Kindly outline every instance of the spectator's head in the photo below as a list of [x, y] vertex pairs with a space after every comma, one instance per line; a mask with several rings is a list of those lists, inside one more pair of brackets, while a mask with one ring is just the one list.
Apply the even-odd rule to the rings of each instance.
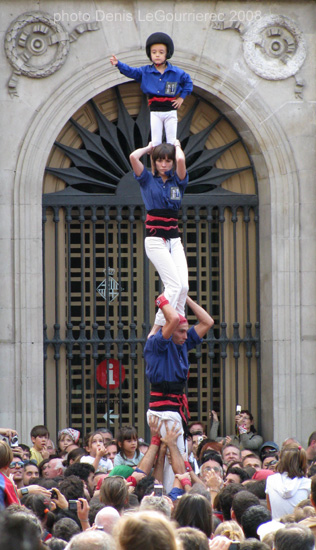
[[40, 477], [40, 473], [39, 466], [33, 462], [27, 462], [29, 463], [25, 463], [24, 468], [23, 475], [22, 477], [24, 486], [28, 486], [31, 480], [33, 479], [37, 479]]
[[238, 446], [231, 443], [228, 443], [224, 445], [222, 449], [222, 453], [223, 463], [228, 464], [233, 461], [241, 461], [241, 451], [239, 447]]
[[67, 517], [65, 517], [58, 520], [54, 525], [52, 531], [53, 536], [68, 542], [70, 541], [72, 537], [79, 533], [80, 533], [80, 528], [76, 521]]
[[280, 529], [276, 532], [274, 542], [274, 546], [275, 550], [314, 550], [315, 546], [315, 541], [314, 536], [310, 529], [306, 527], [301, 526], [298, 524], [291, 524], [285, 526], [285, 528]]
[[240, 543], [240, 550], [270, 550], [269, 546], [263, 542], [253, 538], [252, 539], [248, 539]]
[[101, 486], [100, 491], [100, 501], [105, 505], [114, 507], [118, 512], [121, 512], [127, 504], [128, 500], [128, 486], [124, 478], [117, 476], [112, 476], [104, 479]]
[[203, 481], [207, 472], [214, 470], [216, 474], [223, 478], [223, 474], [222, 461], [221, 456], [216, 452], [211, 450], [207, 450], [203, 455], [201, 461], [200, 476]]
[[281, 452], [280, 460], [276, 470], [280, 473], [287, 473], [288, 477], [292, 479], [296, 477], [301, 478], [306, 475], [307, 467], [307, 463], [306, 452], [302, 447], [298, 446], [285, 446]]
[[242, 529], [236, 521], [232, 520], [228, 521], [225, 521], [219, 524], [214, 533], [214, 536], [224, 536], [230, 540], [233, 541], [239, 541], [239, 542], [243, 541], [245, 537]]
[[119, 512], [114, 508], [110, 506], [105, 506], [96, 514], [95, 521], [95, 525], [97, 529], [100, 529], [107, 533], [111, 535], [113, 531], [113, 529], [120, 517]]
[[0, 515], [0, 550], [39, 550], [42, 548], [41, 541], [42, 532], [40, 522], [33, 514], [28, 511], [18, 510], [10, 510], [8, 509]]
[[140, 451], [139, 450], [139, 445], [137, 431], [134, 426], [123, 426], [119, 431], [117, 436], [117, 440], [119, 452], [123, 457], [126, 457], [126, 453], [127, 451], [131, 452], [132, 450], [136, 452], [136, 456], [139, 456]]
[[203, 436], [205, 432], [205, 427], [203, 423], [199, 422], [192, 422], [188, 427], [189, 434], [192, 436], [194, 435], [198, 435]]
[[163, 514], [170, 519], [171, 515], [171, 509], [170, 502], [164, 497], [159, 497], [152, 495], [146, 495], [142, 500], [140, 504], [140, 511], [147, 510], [154, 510]]
[[88, 454], [86, 450], [80, 447], [77, 447], [72, 450], [67, 454], [66, 465], [67, 467], [73, 464], [74, 463], [79, 463], [82, 456], [87, 456]]
[[54, 442], [50, 439], [48, 439], [47, 442], [46, 446], [46, 450], [47, 450], [50, 456], [56, 454], [56, 451]]
[[103, 531], [99, 530], [88, 530], [74, 536], [69, 543], [66, 548], [68, 550], [115, 550], [115, 546], [112, 537]]
[[255, 505], [247, 509], [242, 516], [241, 520], [241, 524], [246, 538], [257, 538], [259, 541], [259, 537], [257, 534], [257, 530], [260, 525], [269, 521], [271, 521], [271, 514], [269, 510], [264, 506], [259, 505]]
[[23, 451], [22, 458], [23, 461], [27, 461], [30, 460], [31, 455], [30, 451], [30, 447], [22, 443], [18, 445], [22, 450]]
[[113, 434], [111, 430], [107, 428], [100, 428], [98, 429], [99, 433], [102, 433], [104, 444], [107, 444], [108, 442], [113, 440]]
[[278, 455], [279, 447], [275, 442], [271, 441], [265, 441], [260, 448], [259, 453], [261, 460], [263, 461], [266, 456]]
[[243, 459], [242, 464], [243, 468], [245, 468], [249, 466], [255, 469], [255, 470], [259, 470], [262, 469], [262, 464], [260, 458], [254, 453], [250, 453], [252, 454], [249, 454]]
[[117, 543], [117, 550], [162, 550], [177, 550], [176, 533], [172, 523], [166, 517], [159, 513], [152, 511], [147, 512], [139, 512], [122, 517], [114, 529], [114, 537]]
[[50, 479], [63, 475], [64, 469], [63, 463], [62, 459], [58, 457], [52, 456], [51, 458], [50, 456], [45, 472], [45, 476], [43, 477]]
[[60, 491], [65, 497], [67, 501], [72, 500], [77, 500], [80, 498], [84, 498], [84, 482], [76, 476], [72, 475], [64, 479], [59, 483], [58, 487]]
[[241, 491], [245, 491], [246, 490], [244, 486], [240, 484], [231, 483], [226, 486], [219, 492], [218, 497], [220, 510], [222, 511], [224, 521], [228, 521], [231, 520], [231, 512], [232, 502], [235, 495]]
[[225, 480], [224, 484], [227, 485], [231, 483], [242, 483], [247, 480], [249, 480], [249, 476], [247, 472], [243, 469], [233, 464], [229, 466], [228, 467], [226, 473]]
[[9, 468], [9, 467], [13, 459], [13, 454], [11, 449], [7, 443], [3, 440], [0, 440], [0, 470], [10, 469]]
[[209, 541], [205, 534], [199, 530], [195, 528], [189, 527], [185, 527], [177, 529], [176, 534], [176, 539], [180, 542], [180, 546], [182, 550], [209, 550]]
[[43, 526], [48, 521], [51, 526], [54, 522], [54, 517], [50, 511], [50, 498], [47, 497], [41, 494], [29, 494], [26, 498], [24, 504], [27, 509], [31, 510], [34, 514], [40, 521]]
[[11, 474], [16, 485], [20, 486], [20, 484], [24, 485], [23, 484], [24, 463], [20, 457], [20, 456], [13, 453], [13, 457], [11, 462], [10, 465], [9, 473]]
[[106, 457], [112, 461], [112, 463], [114, 463], [114, 459], [118, 452], [118, 445], [116, 440], [112, 440], [108, 442], [107, 441], [106, 448], [107, 452]]
[[45, 543], [47, 548], [48, 548], [51, 550], [64, 550], [67, 544], [67, 542], [59, 538], [53, 537], [46, 541]]
[[241, 526], [241, 519], [246, 510], [252, 506], [261, 504], [259, 498], [254, 495], [246, 490], [236, 494], [233, 499], [232, 504], [232, 519], [235, 519]]
[[201, 495], [197, 494], [184, 494], [178, 502], [175, 512], [175, 519], [181, 527], [193, 527], [199, 529], [207, 535], [208, 539], [211, 535], [212, 531], [212, 507], [209, 501]]
[[45, 447], [46, 447], [48, 439], [49, 439], [49, 433], [47, 427], [43, 425], [38, 425], [34, 427], [33, 427], [30, 434], [32, 443], [35, 449], [36, 450], [40, 452]]
[[78, 477], [83, 480], [91, 498], [93, 494], [94, 490], [94, 479], [95, 471], [94, 467], [90, 464], [86, 463], [74, 463], [67, 467], [64, 473], [64, 477], [66, 478], [73, 475]]
[[60, 450], [68, 452], [72, 450], [78, 446], [79, 439], [80, 437], [80, 433], [79, 431], [72, 428], [67, 428], [60, 430], [58, 433], [58, 445]]
[[253, 417], [252, 413], [248, 410], [241, 410], [241, 411], [239, 414], [240, 418], [241, 416], [243, 420], [243, 425], [247, 430], [248, 434], [250, 432], [256, 433], [256, 430], [253, 423]]
[[278, 463], [278, 459], [277, 455], [273, 454], [274, 455], [265, 455], [262, 462], [262, 469], [269, 469], [267, 470], [275, 471]]

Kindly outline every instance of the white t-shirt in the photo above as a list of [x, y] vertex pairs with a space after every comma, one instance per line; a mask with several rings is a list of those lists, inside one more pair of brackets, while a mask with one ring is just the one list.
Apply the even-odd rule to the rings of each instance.
[[[107, 473], [113, 469], [113, 464], [111, 460], [106, 458], [102, 457], [99, 462], [99, 464], [96, 470], [96, 471], [101, 472]], [[88, 463], [93, 465], [95, 459], [96, 458], [89, 455], [90, 456], [82, 456], [80, 460], [81, 463]]]
[[277, 473], [268, 477], [266, 483], [266, 494], [268, 494], [271, 508], [272, 519], [278, 519], [287, 514], [292, 513], [295, 506], [303, 500], [309, 498], [311, 490], [311, 479], [305, 477], [299, 478], [296, 477], [292, 479], [288, 477], [287, 473]]

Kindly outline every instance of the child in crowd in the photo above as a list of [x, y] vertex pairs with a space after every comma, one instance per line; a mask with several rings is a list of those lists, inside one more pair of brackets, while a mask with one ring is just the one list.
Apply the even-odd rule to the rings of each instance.
[[113, 464], [110, 459], [106, 458], [107, 450], [104, 444], [102, 432], [96, 431], [91, 433], [89, 437], [88, 442], [86, 449], [90, 455], [81, 457], [80, 462], [92, 464], [95, 469], [95, 471], [107, 473], [113, 469]]
[[121, 62], [113, 55], [110, 60], [111, 64], [117, 67], [122, 74], [141, 83], [141, 88], [144, 93], [148, 95], [148, 102], [150, 110], [151, 140], [154, 147], [162, 143], [162, 138], [163, 126], [165, 129], [167, 143], [174, 144], [177, 137], [177, 109], [182, 105], [184, 98], [192, 92], [193, 88], [192, 81], [188, 73], [177, 67], [172, 65], [167, 60], [171, 58], [174, 51], [174, 47], [172, 39], [166, 33], [156, 32], [149, 36], [146, 42], [146, 53], [153, 64], [137, 68], [130, 67], [126, 64]]
[[77, 449], [80, 436], [80, 432], [79, 431], [72, 428], [67, 428], [60, 430], [58, 433], [58, 444], [59, 448], [62, 453], [68, 453], [76, 447]]
[[135, 427], [123, 427], [119, 430], [117, 440], [119, 452], [114, 459], [114, 466], [125, 465], [133, 467], [137, 467], [138, 463], [140, 462], [144, 455], [139, 450], [139, 445], [137, 432]]
[[49, 433], [47, 427], [43, 425], [38, 425], [33, 427], [30, 434], [32, 443], [33, 445], [30, 450], [31, 460], [35, 460], [38, 465], [45, 459], [49, 457], [49, 453], [47, 450], [47, 444], [49, 437]]
[[0, 510], [12, 504], [20, 504], [20, 502], [15, 485], [9, 477], [10, 471], [10, 464], [13, 459], [13, 454], [11, 449], [7, 443], [3, 440], [0, 440]]

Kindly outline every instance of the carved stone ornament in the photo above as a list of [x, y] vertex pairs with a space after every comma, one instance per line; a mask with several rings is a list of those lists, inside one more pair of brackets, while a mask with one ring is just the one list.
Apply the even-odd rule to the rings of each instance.
[[[262, 78], [270, 80], [279, 80], [286, 79], [296, 74], [302, 66], [306, 57], [306, 43], [302, 33], [294, 21], [287, 17], [280, 15], [269, 14], [264, 16], [252, 23], [246, 26], [240, 22], [231, 24], [227, 21], [216, 23], [212, 26], [217, 30], [235, 29], [239, 31], [242, 37], [243, 41], [244, 58], [251, 70]], [[301, 80], [296, 78], [296, 95], [301, 96], [302, 88], [304, 84]]]
[[37, 11], [22, 14], [12, 22], [5, 36], [5, 50], [8, 60], [13, 67], [13, 72], [8, 83], [9, 95], [18, 97], [17, 88], [18, 77], [22, 75], [32, 78], [44, 78], [51, 75], [60, 69], [65, 62], [69, 52], [70, 43], [78, 39], [83, 32], [98, 30], [100, 28], [98, 22], [83, 23], [79, 25], [69, 34], [60, 23], [56, 22], [52, 16], [42, 12]]

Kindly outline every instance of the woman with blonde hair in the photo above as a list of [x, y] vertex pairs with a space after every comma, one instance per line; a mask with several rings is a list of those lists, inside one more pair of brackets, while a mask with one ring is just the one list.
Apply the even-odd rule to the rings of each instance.
[[272, 514], [272, 519], [277, 519], [287, 514], [291, 514], [298, 503], [310, 496], [311, 488], [311, 480], [306, 477], [307, 467], [306, 451], [300, 446], [287, 446], [282, 449], [279, 463], [277, 467], [277, 473], [272, 475], [267, 478], [266, 486], [267, 506]]
[[164, 516], [158, 512], [151, 511], [149, 512], [139, 512], [124, 516], [119, 520], [114, 529], [113, 535], [117, 545], [117, 550], [170, 550], [177, 550], [176, 533], [173, 523]]
[[233, 520], [229, 520], [231, 521], [225, 521], [219, 524], [216, 529], [214, 533], [214, 537], [219, 536], [219, 535], [224, 536], [230, 540], [233, 541], [237, 541], [241, 542], [245, 539], [243, 531], [237, 522]]

